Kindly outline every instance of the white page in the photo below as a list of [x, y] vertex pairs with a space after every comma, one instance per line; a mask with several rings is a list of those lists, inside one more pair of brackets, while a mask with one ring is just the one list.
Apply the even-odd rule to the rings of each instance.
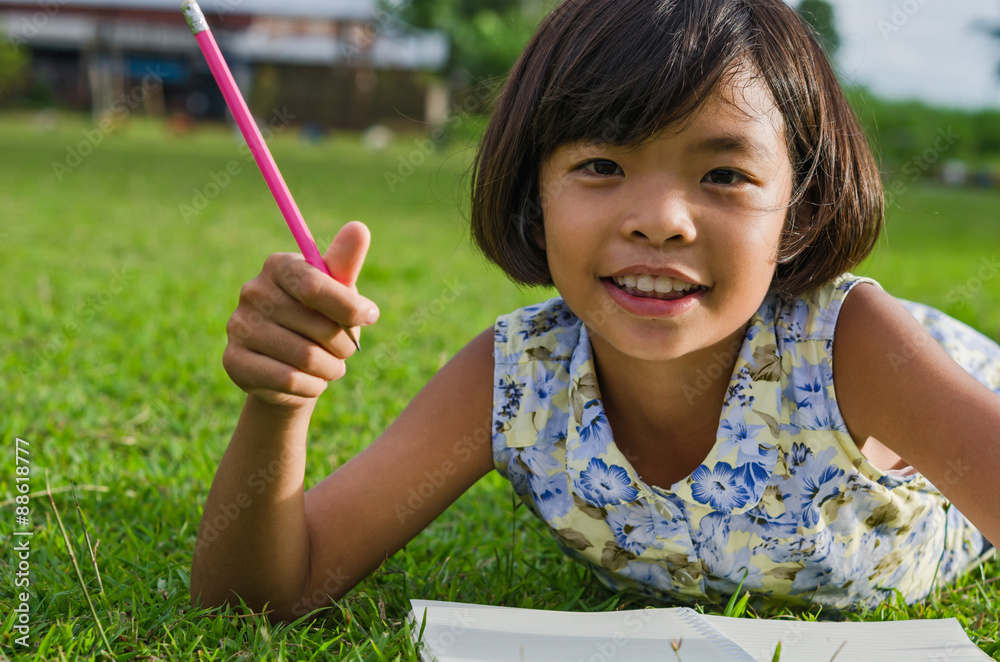
[[426, 608], [427, 620], [421, 653], [424, 660], [444, 662], [581, 662], [623, 660], [676, 660], [670, 639], [680, 640], [681, 659], [702, 662], [753, 662], [750, 657], [689, 608], [680, 608], [589, 613], [523, 609], [420, 600], [411, 600], [415, 638]]
[[771, 662], [777, 641], [781, 642], [781, 662], [829, 662], [836, 652], [836, 662], [914, 662], [918, 661], [977, 662], [990, 659], [970, 639], [955, 618], [875, 622], [809, 622], [773, 619], [740, 619], [708, 615], [703, 617], [735, 642], [758, 662]]

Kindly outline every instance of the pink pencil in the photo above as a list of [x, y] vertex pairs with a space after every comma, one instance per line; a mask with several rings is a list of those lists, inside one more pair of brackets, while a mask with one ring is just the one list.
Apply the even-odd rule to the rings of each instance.
[[[182, 11], [233, 116], [245, 140], [303, 255], [308, 263], [333, 278], [287, 186], [284, 181], [237, 85], [200, 8], [195, 0], [182, 0]], [[358, 341], [350, 328], [344, 328], [345, 332], [359, 350]]]

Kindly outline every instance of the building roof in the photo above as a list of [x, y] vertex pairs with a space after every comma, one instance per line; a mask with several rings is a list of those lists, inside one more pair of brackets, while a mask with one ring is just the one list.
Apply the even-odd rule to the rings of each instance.
[[[198, 0], [205, 14], [257, 15], [346, 20], [364, 20], [375, 15], [378, 9], [377, 0], [282, 0], [278, 2], [271, 0]], [[64, 6], [72, 2], [71, 7], [76, 10], [85, 9], [107, 9], [180, 12], [180, 0], [56, 0], [45, 3], [46, 8], [56, 4]], [[0, 8], [10, 8], [39, 10], [39, 1], [0, 1]]]

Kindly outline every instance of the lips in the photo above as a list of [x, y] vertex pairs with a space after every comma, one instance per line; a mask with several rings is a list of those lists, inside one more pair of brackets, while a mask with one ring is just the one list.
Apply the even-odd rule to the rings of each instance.
[[[679, 279], [666, 278], [670, 283], [670, 291], [657, 291], [666, 289], [666, 284], [662, 276], [654, 277], [648, 274], [627, 274], [620, 276], [601, 278], [607, 293], [625, 310], [637, 316], [647, 318], [667, 318], [682, 314], [695, 308], [709, 289], [705, 286], [693, 284]], [[682, 289], [674, 289], [675, 285]]]

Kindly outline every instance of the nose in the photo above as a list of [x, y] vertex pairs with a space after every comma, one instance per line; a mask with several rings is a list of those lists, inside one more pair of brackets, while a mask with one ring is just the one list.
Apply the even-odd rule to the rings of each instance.
[[621, 227], [622, 235], [631, 240], [644, 242], [655, 248], [663, 247], [670, 243], [682, 244], [692, 242], [696, 235], [692, 205], [682, 188], [670, 185], [661, 178], [651, 178], [647, 182], [637, 185], [628, 197], [627, 208]]

